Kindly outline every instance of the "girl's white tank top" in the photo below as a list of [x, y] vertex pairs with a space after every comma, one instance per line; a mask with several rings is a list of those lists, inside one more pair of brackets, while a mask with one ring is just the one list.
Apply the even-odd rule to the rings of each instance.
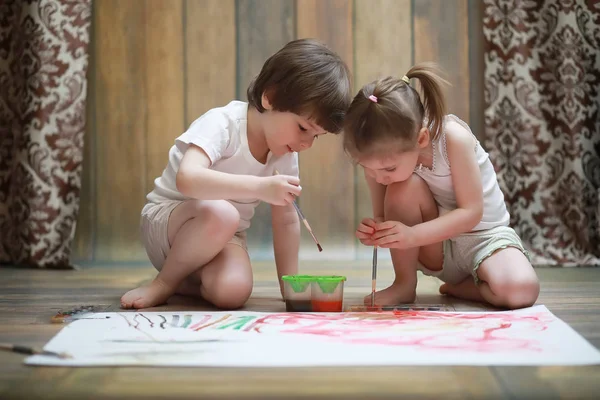
[[432, 142], [433, 154], [432, 169], [419, 165], [414, 172], [426, 181], [438, 206], [440, 216], [458, 207], [452, 181], [451, 170], [446, 148], [446, 133], [453, 123], [457, 123], [465, 129], [475, 137], [476, 144], [474, 148], [481, 175], [483, 194], [483, 215], [481, 221], [472, 230], [477, 231], [489, 229], [499, 226], [508, 226], [510, 218], [505, 202], [504, 196], [499, 186], [496, 173], [487, 153], [482, 147], [467, 124], [456, 116], [451, 114], [444, 117], [442, 133], [436, 141]]

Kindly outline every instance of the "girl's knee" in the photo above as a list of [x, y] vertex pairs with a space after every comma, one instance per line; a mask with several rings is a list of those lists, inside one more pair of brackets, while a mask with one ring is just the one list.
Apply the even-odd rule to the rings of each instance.
[[[429, 189], [425, 181], [418, 175], [413, 173], [407, 180], [400, 182], [396, 182], [391, 184], [387, 186], [385, 199], [394, 202], [401, 201], [405, 201], [407, 197], [411, 197], [414, 202], [414, 195], [419, 193], [424, 190], [429, 190]], [[412, 196], [407, 196], [408, 193]]]
[[420, 211], [424, 209], [428, 212], [422, 216], [431, 219], [437, 217], [437, 207], [427, 184], [421, 177], [416, 174], [412, 174], [406, 181], [393, 183], [387, 186], [384, 201], [384, 213], [386, 219], [397, 218], [401, 214]]
[[506, 282], [498, 286], [497, 291], [498, 296], [501, 300], [504, 306], [511, 309], [515, 309], [529, 307], [534, 305], [538, 298], [540, 290], [540, 286], [539, 281], [535, 275], [516, 280]]

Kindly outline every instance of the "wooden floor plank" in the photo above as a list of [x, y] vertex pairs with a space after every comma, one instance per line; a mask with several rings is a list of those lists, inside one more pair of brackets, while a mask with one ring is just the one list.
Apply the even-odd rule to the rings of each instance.
[[[594, 398], [600, 389], [600, 366], [582, 367], [423, 367], [269, 368], [265, 369], [223, 368], [69, 368], [28, 367], [23, 364], [23, 355], [1, 352], [0, 357], [0, 399], [68, 398], [111, 399], [179, 398], [184, 399], [316, 398], [339, 399], [386, 398], [545, 398]], [[84, 304], [105, 305], [108, 311], [117, 311], [120, 296], [128, 289], [152, 278], [156, 272], [149, 266], [139, 267], [113, 265], [87, 268], [79, 271], [53, 271], [0, 268], [0, 341], [42, 346], [64, 326], [49, 323], [49, 318], [60, 309], [67, 309]], [[596, 346], [600, 345], [600, 268], [567, 269], [537, 269], [543, 286], [538, 304], [543, 304]], [[346, 305], [359, 303], [370, 287], [369, 268], [361, 263], [320, 263], [302, 263], [301, 271], [346, 275], [345, 298]], [[246, 308], [250, 310], [281, 311], [285, 308], [279, 296], [272, 263], [256, 263], [255, 268], [255, 284], [253, 295]], [[482, 305], [449, 299], [438, 294], [439, 280], [420, 275], [418, 286], [418, 302], [423, 303], [445, 303], [457, 310], [485, 309]], [[153, 309], [173, 311], [211, 309], [206, 304], [176, 295], [167, 304]], [[381, 289], [392, 280], [391, 266], [383, 263], [379, 281]]]

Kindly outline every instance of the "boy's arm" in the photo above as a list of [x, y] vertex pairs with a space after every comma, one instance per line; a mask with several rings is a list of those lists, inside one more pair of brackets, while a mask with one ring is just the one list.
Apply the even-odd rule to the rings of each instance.
[[237, 199], [258, 199], [273, 204], [285, 204], [293, 199], [293, 195], [300, 195], [299, 179], [294, 176], [260, 177], [248, 175], [229, 174], [209, 169], [211, 162], [206, 152], [196, 145], [190, 144], [183, 157], [176, 178], [176, 185], [179, 191], [185, 196], [202, 200]]
[[283, 275], [293, 275], [298, 273], [298, 257], [300, 241], [300, 224], [298, 216], [292, 204], [285, 206], [271, 206], [274, 254], [280, 290], [283, 296], [283, 283], [281, 279]]
[[259, 190], [260, 180], [257, 176], [229, 174], [209, 169], [211, 162], [206, 152], [201, 148], [191, 143], [183, 156], [176, 178], [176, 184], [179, 191], [185, 196], [205, 200], [229, 199], [244, 198], [255, 198]]

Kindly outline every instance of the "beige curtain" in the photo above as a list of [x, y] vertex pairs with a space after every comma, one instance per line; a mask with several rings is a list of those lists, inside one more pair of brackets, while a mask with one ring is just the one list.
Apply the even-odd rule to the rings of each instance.
[[532, 1], [484, 0], [485, 76], [485, 143], [495, 166], [510, 209], [513, 224], [534, 255], [534, 264], [600, 265], [600, 113], [600, 2], [590, 0]]
[[69, 268], [71, 247], [78, 213], [85, 120], [87, 53], [91, 20], [91, 0], [3, 0], [0, 4], [0, 263], [49, 268]]

